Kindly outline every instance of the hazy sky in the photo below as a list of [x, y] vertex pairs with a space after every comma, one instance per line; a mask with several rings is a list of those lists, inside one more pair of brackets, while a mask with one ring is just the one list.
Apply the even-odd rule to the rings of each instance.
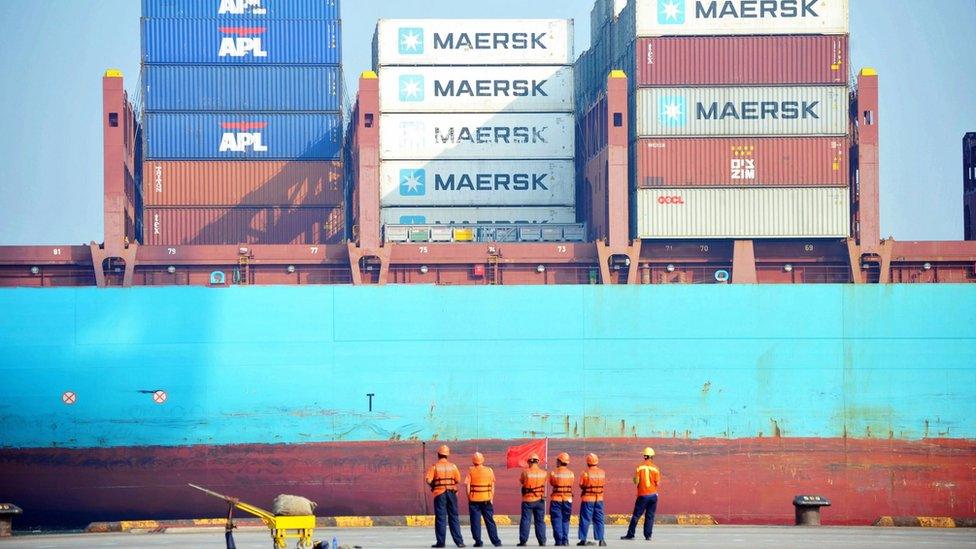
[[[121, 68], [127, 79], [127, 88], [134, 91], [138, 88], [140, 2], [136, 0], [0, 0], [0, 171], [0, 244], [74, 244], [102, 240], [101, 100], [99, 79], [107, 67]], [[962, 235], [962, 197], [961, 138], [966, 131], [976, 131], [976, 0], [852, 0], [852, 65], [876, 67], [881, 79], [882, 233], [901, 240], [960, 239]], [[344, 59], [348, 92], [354, 95], [359, 72], [369, 67], [372, 32], [377, 18], [414, 17], [576, 18], [577, 54], [588, 46], [590, 0], [494, 0], [479, 2], [460, 0], [349, 0], [342, 6]]]

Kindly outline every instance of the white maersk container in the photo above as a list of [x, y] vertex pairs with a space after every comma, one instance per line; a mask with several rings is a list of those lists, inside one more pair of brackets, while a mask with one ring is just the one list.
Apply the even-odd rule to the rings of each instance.
[[506, 208], [494, 207], [472, 208], [448, 207], [434, 208], [412, 207], [397, 207], [395, 208], [382, 208], [380, 217], [382, 225], [399, 224], [463, 224], [486, 223], [531, 223], [570, 224], [576, 222], [575, 207], [516, 207]]
[[677, 35], [744, 35], [847, 34], [849, 30], [849, 0], [631, 0], [626, 11], [635, 10], [621, 15], [622, 20], [636, 22], [635, 37], [647, 37]]
[[707, 87], [685, 88], [644, 88], [637, 91], [637, 133], [642, 137], [741, 136], [845, 136], [849, 129], [848, 89], [843, 86], [812, 86], [808, 87]]
[[684, 238], [844, 238], [849, 236], [850, 190], [845, 188], [715, 188], [703, 189], [671, 188], [667, 189], [641, 189], [637, 191], [637, 214], [638, 236], [643, 239]]
[[533, 161], [473, 161], [387, 161], [380, 164], [380, 203], [382, 207], [400, 206], [575, 206], [575, 163], [571, 160]]
[[374, 68], [389, 65], [570, 65], [574, 62], [573, 39], [574, 35], [572, 19], [547, 20], [543, 19], [484, 19], [462, 20], [440, 19], [383, 19], [378, 22], [373, 46]]
[[379, 70], [380, 90], [380, 110], [385, 113], [408, 112], [572, 112], [574, 107], [574, 91], [573, 66], [550, 66], [473, 67], [465, 66], [443, 67], [384, 67]]
[[382, 114], [380, 118], [380, 160], [427, 160], [548, 159], [574, 159], [575, 137], [574, 115], [570, 113], [544, 114], [510, 114], [477, 113], [473, 114]]

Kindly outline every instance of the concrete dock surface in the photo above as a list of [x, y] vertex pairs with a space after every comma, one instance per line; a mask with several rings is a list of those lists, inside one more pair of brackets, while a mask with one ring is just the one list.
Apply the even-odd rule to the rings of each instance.
[[[746, 548], [825, 547], [859, 547], [884, 549], [913, 548], [976, 548], [976, 529], [845, 527], [798, 528], [792, 527], [713, 526], [709, 527], [656, 526], [653, 541], [618, 539], [626, 532], [623, 527], [614, 526], [607, 529], [607, 542], [610, 547], [630, 548], [655, 547], [673, 547], [680, 548], [734, 546]], [[23, 534], [0, 541], [1, 549], [52, 549], [163, 548], [221, 549], [226, 547], [222, 529], [182, 529], [158, 533], [79, 534]], [[434, 543], [433, 530], [425, 528], [373, 528], [317, 529], [316, 540], [331, 540], [336, 537], [339, 545], [364, 548], [424, 549]], [[273, 549], [268, 530], [248, 529], [234, 533], [237, 549]], [[514, 547], [517, 542], [517, 527], [500, 527], [499, 534], [505, 547]], [[469, 548], [474, 544], [469, 530], [464, 528], [465, 543]], [[570, 544], [574, 547], [577, 541], [574, 528]], [[527, 547], [537, 547], [535, 539], [531, 537]], [[551, 533], [547, 546], [552, 546]], [[448, 547], [455, 547], [449, 540]]]

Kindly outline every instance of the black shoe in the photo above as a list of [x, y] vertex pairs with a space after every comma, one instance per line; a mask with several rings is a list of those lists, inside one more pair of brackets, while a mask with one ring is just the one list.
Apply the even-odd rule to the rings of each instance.
[[581, 540], [575, 545], [580, 546], [586, 546], [586, 544], [587, 544], [585, 540]]
[[463, 543], [456, 544], [456, 545], [459, 549], [467, 546]]
[[446, 546], [443, 544], [435, 544], [430, 547], [434, 548], [443, 548]]
[[607, 546], [607, 544], [605, 540], [600, 540], [598, 545], [601, 546]]
[[645, 539], [646, 541], [650, 541], [652, 539], [651, 536], [646, 536]]
[[626, 535], [625, 536], [621, 536], [621, 538], [619, 539], [626, 540], [633, 540], [635, 539], [634, 536]]
[[483, 547], [483, 542], [477, 542], [473, 544], [473, 547]]

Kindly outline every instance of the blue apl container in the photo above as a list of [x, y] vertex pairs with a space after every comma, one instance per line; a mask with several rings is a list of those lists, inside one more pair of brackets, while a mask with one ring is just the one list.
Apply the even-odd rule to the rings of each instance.
[[339, 21], [315, 20], [278, 20], [256, 21], [237, 18], [232, 20], [214, 19], [142, 19], [142, 62], [148, 64], [319, 64], [336, 65], [341, 63], [340, 40], [340, 25]]
[[275, 19], [317, 19], [334, 20], [339, 19], [339, 0], [142, 0], [142, 17], [167, 18], [247, 18], [256, 20]]
[[342, 138], [342, 116], [336, 113], [300, 114], [264, 114], [242, 113], [212, 114], [180, 113], [147, 113], [144, 118], [145, 132], [145, 156], [147, 160], [181, 160], [259, 159], [288, 160], [332, 160], [340, 158]]
[[265, 112], [304, 111], [337, 112], [341, 110], [341, 72], [338, 66], [317, 65], [311, 66], [252, 66], [146, 65], [142, 73], [144, 106], [146, 111], [203, 111], [214, 112], [261, 111]]

